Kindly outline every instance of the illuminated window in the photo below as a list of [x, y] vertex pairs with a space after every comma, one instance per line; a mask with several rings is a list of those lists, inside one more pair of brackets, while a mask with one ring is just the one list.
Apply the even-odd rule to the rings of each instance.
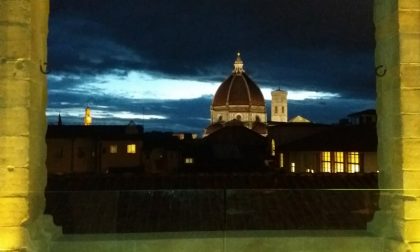
[[344, 172], [344, 153], [342, 152], [334, 152], [334, 172]]
[[284, 166], [284, 155], [285, 154], [281, 153], [280, 152], [279, 161], [280, 168], [283, 168]]
[[295, 163], [292, 162], [291, 165], [291, 172], [295, 172]]
[[312, 169], [306, 169], [306, 172], [309, 173], [314, 173], [314, 170]]
[[136, 153], [136, 145], [134, 144], [128, 144], [127, 147], [127, 153], [134, 154]]
[[185, 158], [185, 164], [193, 164], [194, 163], [194, 159], [190, 157], [186, 157], [188, 158]]
[[110, 145], [109, 153], [110, 152], [112, 154], [118, 153], [118, 146], [116, 145]]
[[347, 159], [348, 167], [348, 171], [349, 173], [353, 173], [360, 172], [360, 159], [359, 152], [348, 152]]
[[331, 172], [331, 153], [329, 152], [321, 152], [321, 172]]
[[271, 155], [274, 156], [275, 156], [275, 146], [276, 148], [275, 144], [275, 140], [273, 138], [271, 141]]

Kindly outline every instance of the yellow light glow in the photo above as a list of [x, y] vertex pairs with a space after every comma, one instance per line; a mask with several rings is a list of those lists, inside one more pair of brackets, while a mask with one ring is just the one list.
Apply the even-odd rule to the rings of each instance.
[[128, 144], [127, 147], [127, 153], [131, 154], [135, 154], [136, 152], [136, 144]]
[[[284, 155], [285, 154], [281, 153], [280, 154], [279, 162], [280, 168], [283, 168], [284, 166]], [[292, 172], [294, 172], [293, 170]]]
[[185, 158], [185, 164], [193, 164], [194, 163], [194, 159], [190, 157], [186, 157], [188, 158]]
[[84, 124], [86, 126], [91, 125], [92, 123], [91, 111], [89, 107], [86, 107], [85, 111]]
[[271, 155], [274, 156], [275, 156], [275, 148], [276, 148], [275, 144], [275, 140], [273, 138], [271, 141]]
[[331, 152], [321, 152], [321, 171], [324, 172], [331, 172]]
[[342, 152], [334, 152], [334, 172], [344, 172], [344, 153]]
[[110, 152], [111, 154], [115, 154], [118, 153], [118, 146], [116, 145], [111, 145], [110, 148]]
[[21, 251], [25, 246], [25, 238], [24, 231], [22, 228], [16, 227], [5, 228], [7, 227], [3, 228], [0, 228], [0, 251]]
[[348, 172], [351, 173], [355, 173], [360, 172], [360, 159], [359, 152], [348, 152], [347, 158], [348, 168]]

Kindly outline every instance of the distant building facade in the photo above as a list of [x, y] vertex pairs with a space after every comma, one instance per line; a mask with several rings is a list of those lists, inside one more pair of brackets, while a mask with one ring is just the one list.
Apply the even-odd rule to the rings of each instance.
[[47, 150], [47, 159], [46, 163], [49, 174], [87, 173], [100, 173], [130, 171], [137, 172], [143, 169], [142, 156], [142, 143], [143, 127], [132, 124], [125, 126], [116, 126], [94, 125], [87, 126], [67, 125], [49, 125], [46, 136]]
[[238, 52], [232, 73], [217, 89], [210, 108], [211, 123], [205, 130], [203, 139], [198, 139], [196, 134], [182, 132], [174, 133], [157, 132], [143, 133], [143, 128], [131, 123], [127, 126], [105, 126], [91, 125], [92, 119], [90, 107], [85, 108], [84, 126], [63, 126], [60, 115], [58, 126], [48, 126], [47, 139], [48, 150], [47, 163], [48, 171], [55, 174], [76, 173], [100, 173], [133, 171], [154, 174], [168, 174], [180, 172], [237, 172], [244, 171], [259, 172], [263, 171], [344, 173], [377, 172], [376, 153], [376, 114], [374, 110], [367, 110], [348, 115], [347, 122], [339, 125], [324, 125], [311, 123], [308, 119], [298, 115], [288, 120], [287, 92], [279, 89], [271, 92], [272, 97], [271, 110], [271, 121], [267, 120], [265, 101], [262, 92], [256, 83], [245, 72], [243, 62]]
[[319, 125], [307, 123], [304, 124], [298, 123], [293, 124], [290, 123], [269, 128], [269, 137], [271, 146], [271, 154], [273, 158], [272, 168], [286, 172], [333, 173], [374, 173], [378, 172], [377, 156], [377, 143], [376, 128], [369, 126], [363, 126]]
[[347, 117], [348, 123], [352, 125], [376, 125], [377, 119], [376, 110], [372, 109], [367, 109], [369, 110], [365, 110], [358, 112], [350, 114]]

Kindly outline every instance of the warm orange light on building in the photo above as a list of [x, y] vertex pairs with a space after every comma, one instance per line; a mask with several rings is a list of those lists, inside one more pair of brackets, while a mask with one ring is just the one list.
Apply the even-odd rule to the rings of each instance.
[[342, 152], [334, 152], [334, 172], [336, 173], [340, 172], [344, 172], [344, 153]]
[[128, 144], [127, 147], [127, 153], [131, 154], [135, 154], [136, 152], [136, 144]]
[[118, 146], [116, 145], [110, 145], [110, 149], [109, 150], [111, 154], [115, 154], [118, 153]]
[[331, 152], [321, 152], [321, 172], [331, 172]]
[[273, 138], [271, 141], [271, 155], [274, 156], [275, 156], [275, 152], [276, 148], [275, 140]]
[[18, 228], [11, 228], [13, 229], [8, 229], [8, 232], [5, 232], [1, 234], [0, 239], [0, 251], [21, 251], [21, 248], [25, 246], [26, 242], [25, 243], [26, 238], [24, 234], [22, 229]]
[[349, 173], [355, 173], [360, 172], [360, 157], [359, 152], [348, 152], [347, 156], [348, 170]]
[[91, 110], [90, 107], [86, 107], [85, 109], [84, 124], [86, 126], [88, 126], [92, 124]]

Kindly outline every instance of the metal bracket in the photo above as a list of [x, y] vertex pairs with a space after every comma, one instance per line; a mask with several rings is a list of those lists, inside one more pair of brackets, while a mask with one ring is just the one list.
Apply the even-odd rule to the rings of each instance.
[[[375, 68], [375, 72], [376, 76], [381, 77], [385, 76], [386, 72], [387, 74], [387, 69], [383, 66], [385, 65], [380, 65]], [[380, 70], [383, 69], [382, 71]]]
[[44, 64], [40, 64], [40, 69], [41, 73], [45, 74], [46, 75], [50, 73], [51, 72], [47, 70], [47, 67], [48, 63], [46, 62], [42, 63]]

